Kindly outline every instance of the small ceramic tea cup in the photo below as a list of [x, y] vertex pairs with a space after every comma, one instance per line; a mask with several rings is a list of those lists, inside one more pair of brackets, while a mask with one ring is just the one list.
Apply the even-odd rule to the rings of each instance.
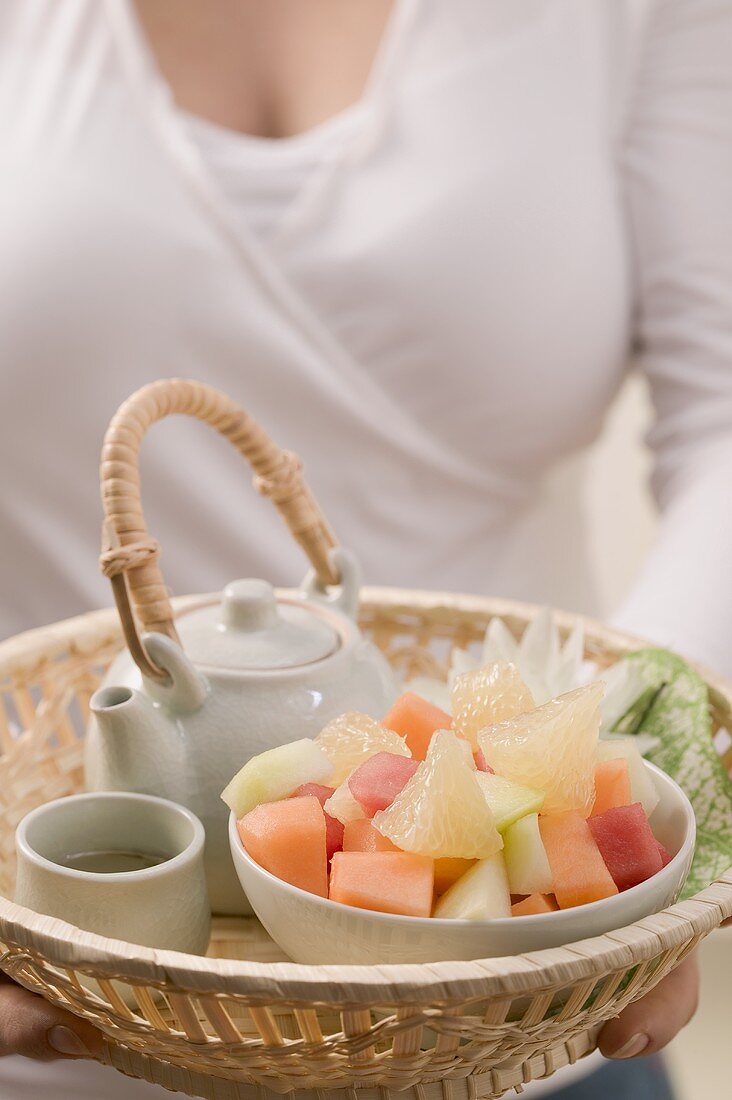
[[[111, 792], [74, 795], [50, 802], [26, 814], [16, 829], [17, 871], [15, 902], [40, 913], [62, 919], [87, 931], [152, 948], [177, 950], [195, 954], [205, 954], [209, 940], [210, 914], [203, 863], [204, 829], [199, 819], [186, 808], [162, 798], [133, 793]], [[81, 869], [77, 866], [136, 866], [142, 869], [110, 871]]]

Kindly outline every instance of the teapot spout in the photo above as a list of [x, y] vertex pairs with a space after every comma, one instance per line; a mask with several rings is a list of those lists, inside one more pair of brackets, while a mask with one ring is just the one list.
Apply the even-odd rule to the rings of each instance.
[[163, 709], [140, 692], [129, 687], [109, 685], [96, 690], [90, 701], [92, 717], [86, 743], [86, 776], [88, 788], [92, 790], [125, 790], [171, 797], [177, 786], [175, 782], [179, 744], [175, 723], [166, 714]]

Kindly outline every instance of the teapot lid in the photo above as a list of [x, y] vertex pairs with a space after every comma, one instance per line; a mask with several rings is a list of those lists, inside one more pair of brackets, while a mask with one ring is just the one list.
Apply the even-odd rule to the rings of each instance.
[[328, 656], [337, 650], [340, 644], [339, 635], [326, 613], [321, 614], [316, 606], [277, 598], [273, 588], [266, 580], [244, 579], [231, 582], [225, 589], [220, 603], [199, 609], [181, 617], [177, 623], [182, 645], [193, 663], [235, 670], [268, 670], [291, 668], [312, 663]]

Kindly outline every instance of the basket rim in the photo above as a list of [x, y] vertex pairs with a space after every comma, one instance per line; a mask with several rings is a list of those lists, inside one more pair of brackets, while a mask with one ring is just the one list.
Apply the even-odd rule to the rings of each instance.
[[[0, 938], [30, 959], [40, 953], [54, 965], [137, 984], [165, 987], [171, 984], [194, 993], [225, 993], [252, 1001], [355, 1004], [376, 1000], [385, 1003], [417, 1001], [466, 1000], [536, 991], [558, 983], [564, 986], [637, 964], [671, 948], [682, 946], [691, 937], [703, 936], [732, 914], [732, 867], [727, 873], [694, 897], [630, 925], [598, 937], [532, 953], [481, 960], [415, 964], [307, 966], [290, 962], [266, 963], [217, 959], [141, 947], [88, 932], [58, 919], [43, 916], [0, 896]], [[98, 645], [101, 638], [122, 638], [115, 610], [96, 611], [24, 633], [0, 643], [0, 676], [26, 671], [71, 649], [79, 653]], [[447, 623], [451, 615], [471, 612], [527, 622], [539, 609], [539, 605], [510, 600], [441, 592], [372, 587], [363, 589], [361, 612], [378, 620], [379, 607], [407, 615], [418, 610], [443, 611]], [[619, 655], [650, 643], [639, 637], [609, 627], [587, 617], [556, 610], [557, 623], [564, 632], [581, 620], [588, 640]], [[732, 684], [695, 663], [716, 698], [715, 705], [732, 712]], [[178, 615], [212, 598], [210, 594], [176, 598], [174, 605]]]
[[268, 1004], [274, 1002], [360, 1004], [367, 1000], [388, 1003], [459, 1001], [532, 993], [556, 985], [566, 986], [610, 972], [628, 968], [711, 931], [732, 914], [732, 869], [696, 896], [628, 926], [600, 936], [537, 952], [478, 960], [429, 963], [369, 965], [306, 965], [289, 962], [266, 963], [221, 959], [151, 949], [89, 933], [56, 918], [48, 918], [0, 897], [0, 939], [12, 941], [31, 962], [34, 954], [42, 954], [52, 965], [139, 985], [164, 988], [171, 985], [194, 994], [222, 993]]

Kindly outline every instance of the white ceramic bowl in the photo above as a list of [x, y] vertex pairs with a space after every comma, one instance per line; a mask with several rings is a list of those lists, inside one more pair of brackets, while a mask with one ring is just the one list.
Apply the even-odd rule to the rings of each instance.
[[256, 914], [274, 941], [297, 963], [318, 964], [411, 963], [474, 959], [519, 954], [563, 945], [627, 926], [676, 902], [692, 861], [696, 833], [693, 809], [682, 789], [658, 768], [649, 764], [660, 799], [651, 820], [655, 835], [673, 856], [670, 863], [650, 879], [613, 897], [583, 906], [542, 915], [480, 921], [418, 918], [378, 913], [332, 902], [285, 883], [259, 866], [245, 851], [238, 835], [234, 813], [229, 818], [229, 841], [238, 878]]

